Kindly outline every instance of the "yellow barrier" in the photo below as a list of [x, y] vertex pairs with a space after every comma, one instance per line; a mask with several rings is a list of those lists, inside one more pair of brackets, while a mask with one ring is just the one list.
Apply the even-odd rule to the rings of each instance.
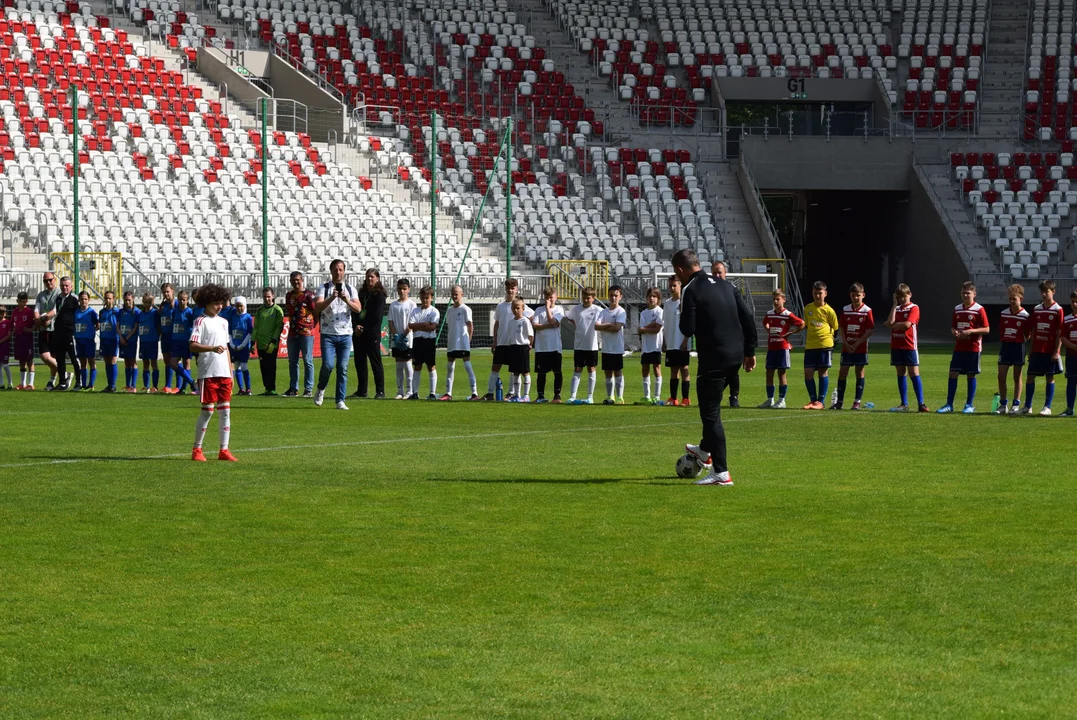
[[[745, 258], [740, 260], [742, 273], [774, 273], [778, 275], [778, 288], [784, 292], [788, 292], [786, 286], [786, 260], [781, 258]], [[771, 295], [769, 290], [765, 292], [755, 292], [752, 294], [767, 295]], [[766, 267], [761, 269], [762, 265]]]
[[[110, 290], [120, 295], [122, 288], [122, 254], [117, 252], [80, 252], [79, 257], [79, 268], [80, 289], [86, 290], [93, 299], [102, 299], [105, 292]], [[74, 275], [74, 252], [54, 252], [51, 256], [52, 266], [58, 275]]]
[[546, 264], [546, 271], [551, 277], [551, 283], [561, 298], [579, 300], [583, 287], [590, 287], [595, 288], [598, 298], [607, 298], [610, 283], [609, 262], [602, 260], [549, 260]]

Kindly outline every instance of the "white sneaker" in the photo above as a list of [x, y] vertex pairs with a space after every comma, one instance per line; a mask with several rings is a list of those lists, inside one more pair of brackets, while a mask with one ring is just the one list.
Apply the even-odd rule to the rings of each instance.
[[787, 407], [785, 399], [781, 399], [773, 405], [773, 409], [786, 409]]
[[1019, 414], [1020, 410], [1020, 405], [1013, 405], [1009, 410], [1009, 414], [1011, 415], [1015, 415]]
[[520, 401], [518, 402], [525, 403], [530, 403], [531, 401], [530, 397], [528, 396], [524, 396], [518, 400]]
[[757, 409], [769, 409], [775, 407], [775, 402], [773, 398], [767, 398], [766, 401], [759, 405]]
[[716, 473], [712, 469], [709, 473], [693, 484], [700, 485], [710, 485], [731, 486], [734, 484], [728, 471]]
[[698, 445], [686, 444], [685, 449], [686, 452], [696, 458], [697, 462], [704, 467], [710, 467], [712, 463], [710, 454], [704, 451], [702, 451]]
[[1052, 409], [1048, 407], [1044, 406], [1038, 414], [1041, 416], [1051, 416], [1052, 414]]
[[395, 397], [394, 399], [397, 400], [402, 400], [406, 398], [403, 395], [398, 393]]
[[1023, 407], [1023, 406], [1019, 409], [1018, 414], [1025, 415], [1031, 414], [1031, 408], [1029, 407]]
[[348, 406], [342, 401], [336, 403], [336, 409], [339, 410], [349, 410]]
[[325, 390], [319, 389], [316, 393], [314, 399], [314, 403], [316, 406], [320, 406], [324, 403]]

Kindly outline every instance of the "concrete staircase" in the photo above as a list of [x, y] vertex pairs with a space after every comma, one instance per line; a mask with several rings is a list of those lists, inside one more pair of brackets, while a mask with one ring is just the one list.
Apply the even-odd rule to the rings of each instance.
[[1027, 0], [992, 0], [990, 11], [985, 64], [981, 76], [981, 109], [979, 117], [979, 135], [988, 138], [1018, 138], [1022, 129], [1021, 114], [1023, 107], [1023, 90], [1027, 51], [1027, 28], [1029, 13], [1029, 4]]

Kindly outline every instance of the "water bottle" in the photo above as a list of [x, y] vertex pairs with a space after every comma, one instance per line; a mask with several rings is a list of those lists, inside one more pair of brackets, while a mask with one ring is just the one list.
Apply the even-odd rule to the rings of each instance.
[[992, 399], [991, 412], [994, 413], [998, 411], [1000, 404], [1000, 395], [997, 393], [995, 393]]
[[831, 403], [832, 405], [836, 405], [838, 401], [838, 392], [836, 388], [832, 393], [831, 399]]
[[499, 402], [503, 400], [503, 385], [502, 381], [499, 376], [496, 382], [495, 400]]

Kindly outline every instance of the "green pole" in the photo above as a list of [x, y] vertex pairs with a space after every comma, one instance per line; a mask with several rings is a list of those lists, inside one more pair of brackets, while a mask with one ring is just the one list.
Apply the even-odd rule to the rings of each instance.
[[73, 208], [73, 273], [74, 291], [77, 295], [80, 291], [81, 280], [79, 269], [80, 250], [79, 227], [79, 215], [80, 211], [79, 190], [80, 165], [79, 158], [78, 93], [77, 87], [72, 86], [73, 124]]
[[437, 160], [437, 111], [431, 111], [432, 132], [430, 152], [431, 172], [430, 202], [431, 224], [431, 237], [430, 260], [431, 264], [430, 277], [430, 284], [436, 296], [436, 251], [437, 219], [436, 215], [437, 203], [437, 183], [438, 179]]
[[269, 287], [269, 280], [268, 261], [269, 257], [268, 244], [268, 164], [269, 160], [268, 151], [269, 141], [267, 131], [268, 98], [261, 98], [262, 110], [262, 121], [261, 126], [262, 150], [262, 233], [263, 287]]
[[506, 144], [506, 171], [507, 179], [505, 195], [506, 215], [506, 279], [511, 278], [512, 229], [512, 207], [511, 203], [512, 193], [512, 132], [513, 120], [511, 116], [508, 119], [508, 128]]

